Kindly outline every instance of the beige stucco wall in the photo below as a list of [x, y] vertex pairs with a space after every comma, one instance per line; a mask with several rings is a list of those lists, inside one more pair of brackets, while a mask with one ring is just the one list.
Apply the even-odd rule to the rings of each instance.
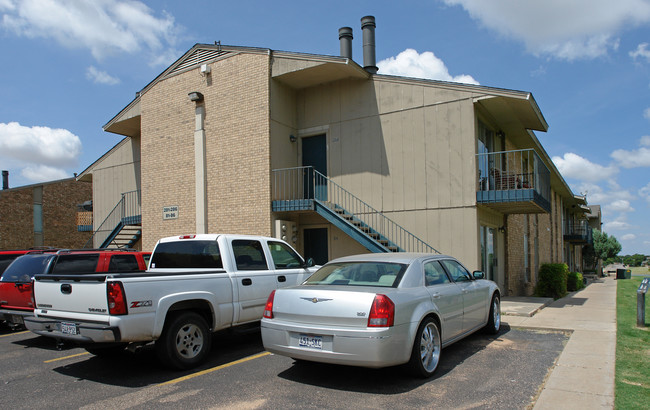
[[[196, 232], [195, 165], [194, 155], [195, 103], [189, 100], [188, 93], [196, 90], [204, 95], [207, 177], [207, 220], [208, 232], [220, 232], [271, 235], [270, 203], [269, 86], [269, 59], [268, 54], [237, 54], [211, 63], [211, 73], [206, 76], [200, 74], [198, 67], [159, 81], [141, 97], [142, 115], [142, 160], [143, 222], [143, 249], [151, 249], [159, 237]], [[162, 208], [170, 205], [180, 206], [178, 219], [162, 220]]]
[[[361, 80], [346, 80], [296, 91], [298, 135], [304, 137], [325, 133], [327, 140], [328, 176], [343, 187], [440, 251], [458, 257], [472, 269], [479, 268], [478, 225], [476, 202], [476, 174], [475, 162], [476, 140], [473, 93], [454, 91], [421, 83], [417, 84], [400, 81], [385, 77], [374, 77], [373, 81]], [[272, 144], [272, 157], [287, 155]], [[301, 164], [299, 139], [297, 146], [295, 165]], [[292, 157], [283, 157], [282, 164], [291, 164]], [[294, 96], [283, 95], [278, 101], [292, 100]], [[283, 124], [294, 124], [286, 120]]]
[[[93, 224], [95, 231], [121, 199], [123, 193], [140, 189], [141, 162], [140, 143], [140, 137], [127, 137], [118, 144], [106, 155], [93, 165], [92, 169], [93, 201]], [[94, 247], [99, 247], [101, 243], [94, 243]]]

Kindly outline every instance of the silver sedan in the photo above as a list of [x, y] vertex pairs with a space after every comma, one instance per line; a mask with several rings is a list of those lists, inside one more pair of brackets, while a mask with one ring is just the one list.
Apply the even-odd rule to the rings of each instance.
[[356, 255], [333, 260], [322, 267], [301, 285], [275, 290], [268, 298], [261, 325], [262, 337], [265, 349], [273, 353], [301, 360], [376, 368], [408, 364], [417, 376], [428, 377], [434, 373], [439, 363], [442, 348], [480, 329], [496, 335], [500, 327], [500, 291], [495, 283], [485, 279], [481, 271], [471, 273], [453, 257], [443, 255], [392, 253]]

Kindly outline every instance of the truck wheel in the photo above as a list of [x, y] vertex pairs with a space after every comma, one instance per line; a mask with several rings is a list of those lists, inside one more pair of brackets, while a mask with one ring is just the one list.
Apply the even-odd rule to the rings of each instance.
[[211, 335], [206, 322], [199, 314], [192, 312], [177, 312], [170, 315], [167, 320], [160, 338], [156, 341], [155, 346], [159, 359], [169, 367], [180, 370], [189, 369], [197, 366], [204, 360], [210, 349], [211, 345]]
[[123, 353], [125, 350], [125, 345], [116, 345], [118, 346], [102, 347], [85, 347], [86, 351], [91, 354], [100, 357], [109, 357], [116, 356]]
[[421, 324], [416, 334], [409, 365], [413, 373], [417, 376], [426, 378], [432, 376], [438, 365], [441, 353], [441, 343], [440, 332], [436, 322], [432, 317], [427, 317]]

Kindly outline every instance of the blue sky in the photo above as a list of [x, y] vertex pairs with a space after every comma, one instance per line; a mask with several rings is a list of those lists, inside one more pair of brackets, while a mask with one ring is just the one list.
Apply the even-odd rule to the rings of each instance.
[[327, 1], [240, 1], [0, 0], [0, 51], [4, 58], [0, 68], [0, 168], [10, 171], [10, 187], [69, 177], [82, 171], [122, 138], [105, 132], [100, 128], [132, 100], [137, 92], [196, 43], [214, 43], [329, 55], [339, 55], [338, 27], [347, 26], [354, 28], [353, 59], [362, 64], [361, 16], [375, 15], [378, 72], [453, 81], [532, 92], [549, 125], [549, 132], [536, 134], [575, 194], [587, 194], [588, 204], [602, 204], [604, 230], [623, 244], [622, 254], [650, 253], [650, 0], [533, 0]]

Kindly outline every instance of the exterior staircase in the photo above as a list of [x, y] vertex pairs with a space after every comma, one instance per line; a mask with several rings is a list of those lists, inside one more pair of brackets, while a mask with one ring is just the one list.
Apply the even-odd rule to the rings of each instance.
[[139, 240], [142, 234], [140, 190], [123, 193], [122, 197], [109, 214], [94, 232], [92, 236], [85, 245], [84, 248], [95, 248], [94, 244], [98, 243], [100, 248], [132, 248], [135, 243]]
[[327, 177], [310, 167], [298, 167], [273, 171], [273, 191], [272, 210], [276, 212], [297, 211], [315, 211], [329, 222], [340, 229], [372, 252], [416, 252], [439, 253], [436, 249], [426, 243]]

